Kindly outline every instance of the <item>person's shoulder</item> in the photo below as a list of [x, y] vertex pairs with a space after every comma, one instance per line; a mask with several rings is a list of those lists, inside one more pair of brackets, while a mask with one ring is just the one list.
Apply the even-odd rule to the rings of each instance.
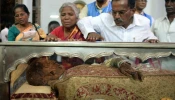
[[155, 28], [161, 25], [163, 25], [161, 24], [167, 22], [167, 17], [166, 16], [162, 16], [164, 17], [157, 18], [154, 22], [152, 27]]
[[17, 30], [17, 29], [16, 25], [12, 25], [9, 29], [10, 30]]
[[63, 30], [63, 26], [59, 26], [55, 28], [51, 33], [56, 32], [64, 31]]
[[8, 28], [5, 28], [1, 30], [1, 33], [8, 32]]
[[38, 24], [36, 23], [32, 24], [35, 25], [33, 26], [37, 28], [38, 29], [42, 27]]
[[59, 37], [60, 34], [64, 33], [63, 26], [59, 26], [55, 28], [55, 29], [50, 33]]
[[155, 22], [160, 22], [166, 19], [166, 17], [164, 16], [162, 17], [161, 17], [155, 20]]
[[105, 25], [109, 25], [113, 23], [114, 21], [114, 20], [113, 16], [109, 13], [101, 13], [99, 16], [99, 17], [104, 24], [105, 22]]
[[151, 17], [152, 17], [152, 16], [144, 12], [144, 15]]
[[144, 13], [144, 14], [153, 20], [155, 19], [150, 15], [146, 13]]
[[142, 25], [149, 25], [150, 23], [149, 19], [139, 14], [134, 14], [135, 19], [137, 19], [141, 26]]
[[103, 19], [109, 18], [113, 18], [111, 14], [109, 13], [102, 13], [98, 16], [101, 17]]
[[142, 22], [146, 22], [150, 20], [144, 16], [143, 16], [139, 14], [134, 14], [134, 17], [137, 17], [135, 18]]
[[59, 30], [63, 29], [63, 26], [59, 26], [54, 29], [55, 30]]

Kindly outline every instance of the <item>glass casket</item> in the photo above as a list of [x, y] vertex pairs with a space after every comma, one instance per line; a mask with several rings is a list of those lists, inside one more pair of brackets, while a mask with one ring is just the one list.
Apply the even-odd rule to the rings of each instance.
[[[9, 42], [5, 43], [0, 43], [0, 50], [1, 54], [0, 59], [1, 66], [0, 71], [0, 100], [7, 100], [9, 99], [18, 100], [26, 98], [31, 99], [29, 98], [44, 100], [53, 100], [59, 98], [62, 100], [96, 100], [94, 99], [106, 100], [156, 100], [169, 98], [171, 100], [175, 100], [175, 53], [175, 44], [165, 43], [152, 44], [146, 43], [113, 43], [95, 42], [97, 43], [89, 42]], [[25, 76], [25, 71], [27, 67], [27, 62], [31, 59], [35, 57], [48, 56], [52, 56], [54, 53], [58, 56], [77, 57], [85, 61], [91, 58], [110, 57], [117, 56], [121, 56], [131, 60], [132, 62], [135, 58], [139, 59], [143, 63], [136, 65], [143, 65], [139, 67], [143, 70], [144, 79], [143, 82], [137, 81], [123, 75], [115, 74], [115, 71], [117, 74], [117, 69], [99, 68], [75, 68], [67, 71], [67, 75], [69, 78], [61, 80], [58, 80], [58, 85], [55, 85], [59, 92], [59, 96], [55, 96], [50, 86], [31, 86], [27, 84]], [[148, 62], [151, 58], [154, 62]], [[94, 73], [89, 74], [92, 70]], [[153, 95], [157, 95], [155, 99]], [[154, 70], [154, 66], [156, 70]]]

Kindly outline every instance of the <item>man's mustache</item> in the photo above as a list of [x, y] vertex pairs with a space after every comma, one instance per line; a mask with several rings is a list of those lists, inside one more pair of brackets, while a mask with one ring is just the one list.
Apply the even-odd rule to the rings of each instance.
[[173, 9], [173, 7], [169, 6], [167, 6], [166, 9]]
[[116, 22], [123, 22], [123, 20], [119, 18], [114, 20]]

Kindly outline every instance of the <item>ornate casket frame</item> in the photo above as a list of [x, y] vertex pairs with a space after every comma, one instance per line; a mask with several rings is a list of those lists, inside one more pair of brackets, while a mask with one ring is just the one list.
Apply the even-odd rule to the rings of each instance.
[[95, 42], [97, 43], [91, 42], [8, 42], [6, 43], [1, 43], [0, 46], [0, 53], [1, 51], [0, 62], [0, 100], [8, 100], [10, 96], [10, 90], [9, 85], [10, 73], [14, 70], [15, 70], [18, 64], [23, 63], [27, 63], [28, 60], [34, 57], [46, 56], [50, 56], [54, 54], [55, 53], [58, 55], [63, 56], [74, 57], [78, 57], [85, 61], [90, 58], [95, 57], [100, 57], [114, 55], [112, 54], [130, 57], [135, 57], [139, 58], [143, 61], [144, 61], [150, 58], [154, 58], [167, 57], [171, 55], [175, 56], [175, 44], [171, 43], [160, 43], [156, 44], [144, 43], [118, 43], [106, 42], [108, 43], [100, 42]]

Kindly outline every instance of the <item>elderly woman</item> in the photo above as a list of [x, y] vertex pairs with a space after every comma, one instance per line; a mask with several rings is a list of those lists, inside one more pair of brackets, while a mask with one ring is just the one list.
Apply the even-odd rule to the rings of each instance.
[[8, 35], [8, 41], [30, 41], [28, 40], [33, 41], [37, 41], [41, 39], [41, 38], [45, 38], [46, 36], [45, 32], [41, 29], [39, 25], [35, 24], [33, 24], [28, 21], [30, 13], [29, 12], [27, 7], [25, 6], [27, 5], [21, 4], [17, 4], [14, 8], [13, 14], [14, 13], [15, 20], [18, 24], [13, 25], [9, 30]]
[[60, 15], [62, 26], [56, 28], [50, 33], [51, 34], [47, 36], [46, 41], [55, 41], [59, 40], [63, 41], [74, 40], [80, 40], [80, 41], [84, 40], [83, 36], [81, 32], [77, 26], [76, 24], [79, 18], [79, 10], [74, 3], [71, 3], [67, 2], [69, 3], [64, 3], [59, 10], [60, 14]]
[[[76, 24], [79, 18], [79, 10], [74, 3], [72, 3], [66, 2], [68, 3], [64, 3], [59, 10], [60, 14], [60, 15], [62, 26], [60, 26], [56, 28], [47, 36], [45, 40], [48, 41], [83, 41], [84, 39], [83, 35]], [[84, 63], [82, 59], [78, 58], [76, 58], [62, 57], [62, 61], [61, 59], [62, 65], [63, 65], [65, 69], [69, 69], [70, 68]]]

